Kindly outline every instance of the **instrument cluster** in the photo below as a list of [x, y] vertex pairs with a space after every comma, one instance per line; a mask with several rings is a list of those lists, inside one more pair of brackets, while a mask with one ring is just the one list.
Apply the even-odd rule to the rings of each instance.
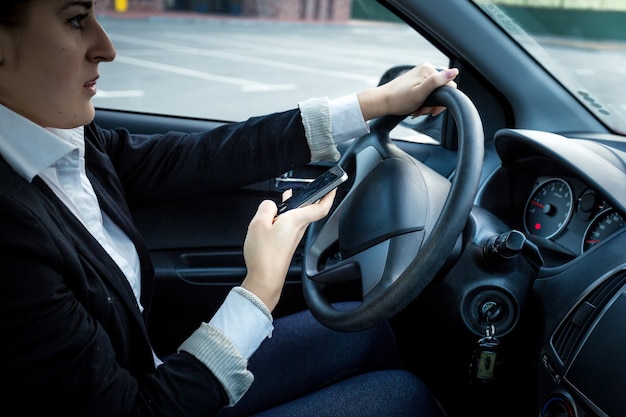
[[537, 179], [524, 207], [523, 218], [523, 225], [527, 234], [552, 241], [562, 248], [575, 255], [582, 254], [624, 226], [624, 218], [593, 190], [587, 187], [580, 181], [575, 178], [558, 176], [542, 176]]

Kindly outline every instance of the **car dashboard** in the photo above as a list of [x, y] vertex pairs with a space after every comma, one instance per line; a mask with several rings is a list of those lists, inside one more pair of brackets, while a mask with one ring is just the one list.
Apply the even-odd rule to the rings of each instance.
[[538, 299], [543, 319], [543, 336], [539, 342], [537, 374], [538, 409], [540, 417], [559, 416], [626, 416], [626, 403], [622, 395], [626, 380], [624, 374], [626, 342], [623, 316], [626, 312], [626, 229], [623, 222], [626, 216], [626, 144], [616, 136], [560, 135], [530, 130], [502, 129], [496, 134], [494, 142], [501, 164], [486, 180], [477, 197], [477, 205], [489, 211], [513, 229], [521, 231], [537, 247], [543, 261], [533, 284], [533, 291]]
[[498, 132], [495, 139], [495, 147], [503, 164], [488, 178], [478, 197], [478, 205], [492, 212], [511, 227], [524, 233], [526, 237], [538, 246], [546, 266], [553, 267], [569, 262], [613, 235], [624, 227], [626, 198], [620, 191], [626, 184], [626, 144], [619, 141], [582, 139], [535, 131], [505, 129]]

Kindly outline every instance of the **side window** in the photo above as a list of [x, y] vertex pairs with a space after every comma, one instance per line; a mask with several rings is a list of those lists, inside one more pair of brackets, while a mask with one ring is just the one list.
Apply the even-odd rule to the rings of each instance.
[[[100, 65], [99, 91], [93, 101], [98, 108], [113, 109], [228, 121], [244, 120], [249, 117], [294, 108], [299, 101], [311, 97], [327, 96], [331, 98], [353, 93], [378, 84], [382, 75], [391, 67], [428, 61], [435, 65], [448, 66], [448, 59], [416, 32], [373, 0], [354, 0], [274, 2], [274, 10], [267, 10], [267, 0], [224, 1], [136, 0], [112, 0], [98, 3], [98, 17], [117, 49], [115, 62]], [[417, 118], [401, 124], [408, 129], [427, 121]], [[275, 10], [299, 5], [300, 10]]]

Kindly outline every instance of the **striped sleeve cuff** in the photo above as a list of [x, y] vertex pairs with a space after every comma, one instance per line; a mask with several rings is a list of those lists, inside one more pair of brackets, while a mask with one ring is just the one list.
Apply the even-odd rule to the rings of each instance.
[[337, 161], [340, 156], [332, 136], [332, 126], [330, 101], [327, 97], [321, 98], [312, 98], [299, 103], [300, 110], [304, 127], [305, 133], [309, 146], [311, 154], [311, 162], [324, 161]]
[[178, 350], [187, 352], [195, 357], [208, 367], [223, 386], [229, 400], [229, 406], [236, 404], [247, 391], [254, 380], [252, 373], [247, 368], [247, 361], [239, 352], [235, 344], [218, 329], [207, 323], [202, 323], [198, 329], [187, 339], [181, 345]]

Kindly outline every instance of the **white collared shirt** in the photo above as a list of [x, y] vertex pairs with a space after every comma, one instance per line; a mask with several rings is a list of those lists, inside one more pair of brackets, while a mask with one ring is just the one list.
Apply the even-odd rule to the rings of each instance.
[[35, 176], [39, 176], [100, 244], [123, 272], [130, 284], [139, 309], [144, 310], [139, 301], [141, 289], [140, 282], [140, 265], [138, 256], [134, 246], [124, 232], [101, 211], [93, 188], [86, 175], [85, 160], [84, 127], [66, 130], [58, 129], [45, 129], [0, 105], [0, 153], [14, 170], [31, 183]]

